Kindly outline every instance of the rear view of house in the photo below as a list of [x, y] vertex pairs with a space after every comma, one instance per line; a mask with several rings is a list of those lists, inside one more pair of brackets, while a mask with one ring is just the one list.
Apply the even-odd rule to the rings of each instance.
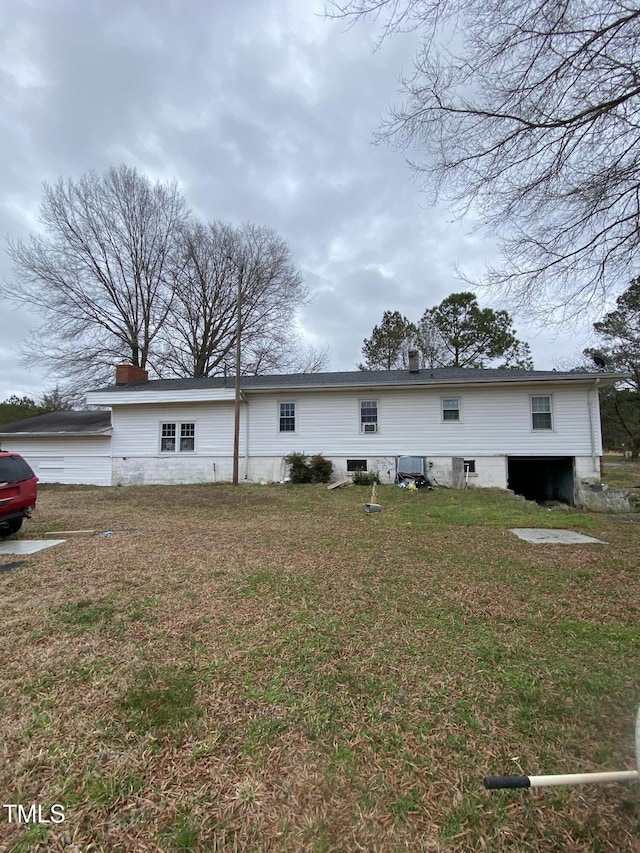
[[[365, 371], [242, 377], [239, 458], [240, 479], [252, 482], [277, 481], [285, 477], [284, 457], [294, 451], [322, 454], [332, 460], [337, 478], [357, 470], [377, 471], [384, 483], [394, 481], [397, 456], [421, 456], [438, 482], [451, 485], [460, 471], [467, 486], [510, 488], [531, 498], [553, 498], [575, 503], [581, 481], [599, 480], [602, 449], [597, 388], [620, 379], [616, 374], [455, 368], [407, 370]], [[144, 371], [120, 365], [114, 385], [87, 394], [87, 403], [111, 408], [111, 477], [113, 484], [189, 483], [231, 480], [233, 459], [234, 415], [234, 378], [148, 380]]]

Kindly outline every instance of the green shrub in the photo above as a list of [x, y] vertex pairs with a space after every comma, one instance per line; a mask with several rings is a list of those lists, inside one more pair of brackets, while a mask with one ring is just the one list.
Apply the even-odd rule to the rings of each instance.
[[297, 484], [302, 483], [325, 483], [329, 481], [333, 470], [333, 463], [318, 453], [310, 458], [306, 454], [299, 452], [294, 452], [284, 457], [284, 461], [288, 467], [290, 481]]
[[318, 453], [311, 457], [309, 464], [312, 474], [312, 482], [326, 483], [330, 480], [333, 469], [333, 463]]
[[380, 476], [377, 470], [373, 470], [368, 472], [364, 471], [355, 471], [353, 477], [353, 483], [356, 485], [368, 486], [381, 483]]
[[312, 472], [308, 464], [308, 455], [298, 452], [293, 452], [283, 458], [288, 468], [290, 481], [293, 483], [308, 483], [312, 482]]

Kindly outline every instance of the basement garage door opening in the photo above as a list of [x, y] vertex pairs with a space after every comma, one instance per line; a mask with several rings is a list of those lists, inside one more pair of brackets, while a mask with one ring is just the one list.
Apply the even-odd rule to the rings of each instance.
[[534, 500], [538, 502], [553, 501], [558, 501], [574, 505], [574, 459], [570, 457], [508, 457], [508, 487], [518, 494], [529, 500]]

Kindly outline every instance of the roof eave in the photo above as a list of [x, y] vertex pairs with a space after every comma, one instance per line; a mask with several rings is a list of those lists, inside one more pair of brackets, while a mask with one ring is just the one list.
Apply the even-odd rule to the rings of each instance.
[[318, 385], [299, 384], [285, 385], [280, 384], [268, 386], [243, 388], [243, 392], [252, 394], [265, 393], [271, 393], [283, 390], [300, 392], [323, 390], [380, 389], [405, 390], [413, 388], [444, 387], [453, 385], [474, 387], [478, 385], [491, 385], [544, 383], [548, 384], [561, 383], [566, 381], [593, 384], [595, 380], [609, 384], [629, 378], [632, 374], [579, 374], [573, 375], [561, 374], [557, 376], [548, 374], [544, 376], [523, 376], [517, 375], [505, 377], [467, 378], [463, 377], [459, 378], [438, 379], [434, 377], [416, 379], [412, 382], [389, 382], [338, 383]]
[[[515, 370], [513, 376], [461, 377], [438, 378], [428, 375], [424, 370], [423, 375], [417, 376], [408, 382], [388, 382], [367, 380], [347, 382], [329, 382], [324, 384], [294, 383], [287, 384], [282, 382], [258, 386], [244, 385], [241, 390], [246, 395], [255, 395], [279, 393], [303, 393], [323, 391], [359, 391], [404, 390], [415, 388], [475, 387], [500, 387], [506, 385], [559, 384], [566, 382], [588, 384], [611, 384], [629, 378], [630, 374], [559, 374], [547, 373], [539, 376], [521, 375]], [[91, 405], [129, 405], [154, 403], [207, 402], [218, 402], [233, 401], [234, 387], [154, 388], [153, 381], [144, 387], [139, 383], [135, 386], [121, 387], [87, 392], [87, 402]]]
[[112, 430], [110, 427], [108, 430], [96, 431], [23, 431], [4, 432], [0, 431], [0, 437], [4, 438], [15, 437], [71, 437], [108, 437], [112, 435]]

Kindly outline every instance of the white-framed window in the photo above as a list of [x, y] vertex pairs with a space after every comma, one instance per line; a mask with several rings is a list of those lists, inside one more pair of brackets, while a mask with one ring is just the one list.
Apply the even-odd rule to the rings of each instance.
[[186, 452], [195, 452], [195, 422], [180, 423], [180, 443], [179, 450], [181, 453]]
[[195, 422], [162, 422], [160, 428], [160, 451], [163, 453], [191, 453], [195, 452]]
[[376, 433], [378, 430], [378, 400], [360, 400], [360, 431], [364, 433]]
[[176, 452], [176, 422], [166, 422], [161, 424], [161, 443], [160, 448], [161, 452]]
[[460, 421], [460, 398], [456, 397], [450, 397], [448, 398], [442, 398], [441, 402], [442, 404], [442, 421], [455, 422]]
[[538, 396], [530, 396], [531, 406], [532, 430], [550, 430], [553, 428], [552, 421], [552, 408], [550, 395], [542, 395]]
[[279, 432], [281, 433], [296, 432], [296, 407], [295, 402], [279, 402]]

